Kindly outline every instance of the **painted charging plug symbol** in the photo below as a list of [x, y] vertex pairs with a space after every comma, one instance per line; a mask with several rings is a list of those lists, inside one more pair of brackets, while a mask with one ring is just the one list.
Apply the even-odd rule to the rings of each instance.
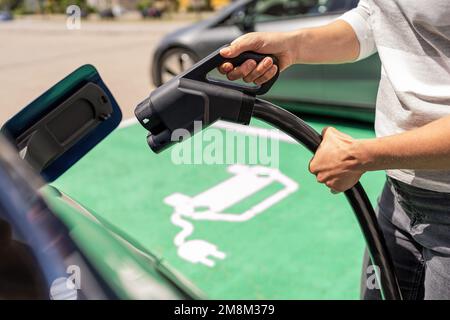
[[[178, 249], [178, 256], [194, 264], [200, 263], [211, 268], [216, 264], [214, 258], [222, 260], [226, 258], [226, 253], [219, 250], [217, 246], [207, 241], [200, 239], [188, 240], [194, 231], [192, 220], [197, 221], [202, 220], [232, 222], [244, 222], [253, 218], [279, 202], [298, 189], [298, 184], [283, 174], [278, 169], [262, 166], [233, 165], [228, 167], [228, 172], [234, 176], [195, 196], [191, 197], [178, 193], [173, 194], [165, 198], [164, 202], [175, 209], [171, 217], [171, 222], [182, 229], [174, 238], [174, 243]], [[226, 210], [260, 191], [273, 183], [279, 183], [283, 185], [282, 189], [271, 195], [242, 213], [227, 213]]]

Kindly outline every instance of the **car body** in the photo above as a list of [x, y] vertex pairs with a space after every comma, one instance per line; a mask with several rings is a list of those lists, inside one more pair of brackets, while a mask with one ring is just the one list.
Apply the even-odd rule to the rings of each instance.
[[62, 175], [115, 129], [122, 119], [122, 114], [116, 101], [93, 65], [83, 65], [44, 93], [2, 125], [0, 131], [0, 298], [9, 299], [25, 298], [32, 299], [187, 299], [196, 297], [195, 289], [170, 270], [165, 262], [113, 227], [103, 219], [50, 184]]
[[[4, 136], [0, 135], [0, 271], [0, 299], [166, 299], [190, 299], [200, 297], [199, 291], [168, 266], [158, 257], [123, 235], [115, 228], [56, 188], [48, 185], [19, 158], [17, 153]], [[64, 286], [66, 280], [77, 273], [80, 273], [80, 287], [71, 290]]]
[[[169, 34], [162, 40], [153, 55], [151, 75], [155, 86], [159, 86], [214, 50], [232, 41], [245, 33], [255, 31], [287, 31], [301, 28], [319, 26], [330, 22], [357, 5], [358, 0], [329, 0], [325, 1], [307, 0], [239, 0], [226, 7], [212, 17]], [[373, 120], [375, 102], [380, 73], [380, 62], [377, 54], [366, 59], [352, 64], [329, 65], [296, 65], [283, 72], [276, 84], [267, 97], [293, 110], [312, 112], [342, 114], [341, 109], [346, 108], [348, 117], [369, 121]], [[326, 104], [330, 106], [327, 110], [316, 110], [315, 104]]]

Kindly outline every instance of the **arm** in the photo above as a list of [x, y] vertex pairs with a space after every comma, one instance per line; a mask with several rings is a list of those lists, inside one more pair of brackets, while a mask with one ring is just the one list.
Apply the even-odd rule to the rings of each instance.
[[[236, 56], [245, 51], [253, 51], [264, 54], [271, 54], [277, 56], [281, 72], [291, 65], [297, 63], [311, 64], [322, 63], [340, 63], [356, 60], [359, 54], [359, 43], [356, 35], [351, 26], [346, 21], [338, 20], [327, 25], [321, 27], [297, 30], [292, 32], [284, 32], [250, 33], [240, 37], [233, 41], [229, 47], [222, 49], [221, 54], [225, 57], [231, 58]], [[236, 80], [242, 78], [246, 82], [254, 82], [258, 84], [264, 83], [274, 76], [277, 70], [270, 58], [266, 58], [257, 65], [254, 60], [248, 60], [243, 64], [236, 68], [230, 63], [224, 63], [219, 69], [220, 73], [227, 74], [228, 80]]]
[[326, 128], [323, 132], [323, 141], [314, 157], [310, 163], [310, 171], [317, 176], [318, 181], [325, 184], [333, 190], [344, 191], [355, 185], [363, 173], [370, 171], [389, 169], [415, 169], [450, 170], [450, 115], [415, 129], [394, 135], [380, 138], [356, 140], [332, 128]]
[[[343, 63], [365, 58], [376, 51], [371, 27], [369, 23], [370, 7], [366, 0], [360, 0], [358, 7], [347, 12], [337, 20], [327, 25], [314, 28], [306, 28], [291, 32], [250, 33], [240, 37], [232, 42], [230, 46], [221, 51], [222, 56], [230, 58], [238, 55], [244, 51], [254, 51], [259, 53], [275, 55], [279, 61], [280, 71], [284, 70], [291, 65], [297, 63], [310, 64]], [[231, 63], [224, 63], [219, 69], [220, 73], [227, 74], [228, 79], [233, 80], [241, 78], [246, 82], [264, 83], [274, 76], [277, 70], [270, 58], [266, 58], [257, 65], [255, 61], [249, 60], [239, 67], [235, 68]]]
[[384, 169], [421, 169], [444, 170], [450, 170], [450, 116], [441, 118], [421, 127], [395, 135], [376, 139], [362, 140], [362, 149], [367, 149], [366, 154], [365, 164], [363, 168], [368, 171]]
[[350, 62], [356, 60], [359, 55], [359, 42], [353, 28], [346, 22], [342, 20], [338, 20], [327, 25], [321, 27], [306, 29], [302, 29], [294, 32], [294, 37], [292, 43], [296, 58], [294, 63], [309, 64], [325, 64]]

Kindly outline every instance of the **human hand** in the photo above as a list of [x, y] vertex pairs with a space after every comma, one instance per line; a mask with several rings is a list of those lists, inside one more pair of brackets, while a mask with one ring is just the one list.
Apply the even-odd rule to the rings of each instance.
[[[281, 72], [294, 63], [295, 50], [289, 45], [290, 41], [293, 37], [292, 33], [284, 32], [254, 32], [243, 35], [235, 40], [228, 47], [221, 49], [220, 54], [226, 58], [233, 58], [246, 51], [251, 51], [262, 54], [270, 54], [275, 56], [278, 60], [278, 64]], [[244, 62], [241, 66], [235, 67], [229, 62], [225, 62], [218, 68], [221, 73], [226, 75], [229, 80], [243, 79], [246, 83], [253, 83], [260, 85], [270, 80], [277, 73], [278, 67], [273, 62], [272, 58], [266, 56], [258, 65], [255, 60], [250, 59]]]
[[315, 155], [310, 162], [309, 167], [310, 172], [316, 175], [318, 182], [324, 184], [330, 188], [333, 193], [342, 192], [347, 190], [354, 186], [359, 180], [365, 170], [362, 169], [363, 160], [359, 141], [354, 139], [348, 135], [343, 133], [332, 127], [327, 127], [322, 132], [323, 139]]

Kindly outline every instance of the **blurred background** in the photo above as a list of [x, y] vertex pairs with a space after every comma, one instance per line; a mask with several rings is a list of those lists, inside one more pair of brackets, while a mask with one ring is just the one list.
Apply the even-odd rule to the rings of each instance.
[[[90, 63], [96, 67], [115, 95], [124, 112], [124, 118], [130, 117], [135, 104], [148, 94], [153, 86], [150, 77], [151, 52], [164, 35], [183, 26], [200, 20], [212, 13], [211, 3], [201, 7], [192, 6], [187, 0], [176, 1], [170, 0], [157, 1], [142, 0], [0, 0], [0, 91], [2, 98], [2, 106], [0, 110], [0, 121], [3, 122], [54, 84], [82, 64]], [[71, 30], [67, 28], [66, 8], [74, 3], [81, 8], [81, 25], [79, 30]], [[225, 0], [213, 0], [219, 3]]]
[[[150, 93], [153, 88], [165, 82], [217, 48], [248, 32], [257, 31], [283, 31], [320, 25], [330, 22], [357, 5], [358, 0], [119, 0], [0, 0], [0, 91], [2, 98], [0, 121], [4, 121], [66, 75], [81, 65], [88, 63], [96, 67], [116, 97], [124, 113], [124, 118], [130, 118], [135, 105]], [[380, 67], [377, 55], [356, 64], [321, 66], [295, 66], [284, 72], [268, 97], [290, 109], [340, 115], [345, 108], [345, 116], [371, 121], [373, 117], [373, 112]], [[78, 13], [80, 17], [78, 28], [70, 28]], [[66, 11], [73, 4], [80, 8], [80, 12]]]

